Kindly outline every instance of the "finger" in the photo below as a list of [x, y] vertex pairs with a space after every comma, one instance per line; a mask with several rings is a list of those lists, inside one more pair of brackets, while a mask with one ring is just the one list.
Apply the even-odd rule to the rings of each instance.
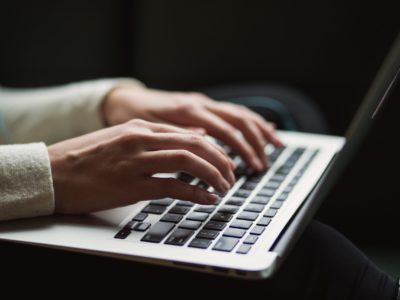
[[239, 128], [245, 137], [253, 147], [257, 153], [265, 168], [267, 165], [266, 157], [265, 152], [265, 148], [266, 142], [264, 137], [259, 128], [256, 124], [251, 121], [247, 120], [238, 123], [237, 127]]
[[145, 192], [144, 197], [149, 200], [162, 198], [167, 197], [190, 201], [196, 203], [208, 205], [213, 204], [218, 200], [218, 196], [196, 186], [190, 185], [179, 180], [171, 178], [157, 178], [153, 177], [145, 180], [141, 186]]
[[275, 147], [283, 147], [284, 145], [282, 141], [279, 138], [276, 133], [275, 126], [268, 122], [264, 121], [257, 121], [257, 125], [266, 139], [272, 143]]
[[186, 129], [190, 131], [192, 131], [198, 133], [202, 135], [206, 135], [206, 130], [204, 128], [198, 127], [183, 127]]
[[219, 149], [217, 145], [213, 144], [202, 136], [190, 134], [161, 133], [151, 135], [150, 139], [146, 143], [146, 149], [151, 151], [164, 150], [176, 150], [183, 149], [191, 152], [204, 159], [217, 168], [222, 175], [233, 185], [235, 181], [235, 177], [232, 171], [234, 163], [224, 152]]
[[242, 114], [239, 114], [237, 109], [232, 109], [229, 107], [226, 109], [222, 110], [221, 106], [213, 108], [213, 112], [237, 128], [241, 131], [245, 138], [253, 148], [255, 150], [263, 165], [265, 168], [267, 165], [266, 158], [264, 150], [265, 146], [265, 138], [261, 131], [252, 118], [247, 117]]
[[198, 134], [203, 135], [198, 130], [196, 131], [185, 128], [180, 127], [172, 125], [149, 122], [148, 126], [153, 132], [164, 133], [172, 133], [170, 132], [176, 133], [189, 134], [189, 133], [193, 134]]
[[283, 145], [282, 141], [279, 138], [276, 133], [276, 125], [273, 123], [267, 121], [259, 115], [251, 110], [243, 106], [241, 106], [242, 110], [246, 113], [248, 114], [249, 118], [251, 118], [257, 125], [261, 131], [264, 137], [275, 146], [278, 147], [282, 147]]
[[153, 175], [157, 173], [186, 172], [195, 177], [197, 177], [206, 182], [220, 192], [227, 192], [230, 187], [229, 183], [219, 171], [219, 170], [207, 161], [191, 152], [186, 150], [163, 150], [159, 151], [152, 151], [141, 154], [140, 162], [143, 167], [145, 175]]
[[256, 153], [246, 140], [236, 134], [236, 129], [230, 124], [218, 116], [207, 110], [203, 110], [200, 112], [194, 113], [192, 117], [192, 121], [198, 125], [206, 129], [209, 134], [224, 142], [226, 144], [231, 147], [232, 150], [242, 157], [245, 162], [250, 166], [256, 170], [260, 172], [263, 168], [263, 164], [258, 158]]

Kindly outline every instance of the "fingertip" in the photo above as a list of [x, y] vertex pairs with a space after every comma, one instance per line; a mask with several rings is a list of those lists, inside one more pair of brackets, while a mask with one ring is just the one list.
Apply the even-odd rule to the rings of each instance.
[[218, 196], [216, 194], [208, 193], [207, 192], [205, 202], [209, 204], [216, 204], [214, 203], [218, 200]]
[[259, 159], [255, 157], [254, 156], [251, 160], [252, 167], [257, 171], [260, 172], [264, 170], [264, 168], [263, 164], [260, 159]]
[[284, 144], [280, 139], [276, 138], [274, 140], [274, 146], [280, 148], [284, 147]]
[[235, 162], [231, 159], [229, 157], [229, 162], [232, 170], [236, 169], [236, 167], [237, 167]]

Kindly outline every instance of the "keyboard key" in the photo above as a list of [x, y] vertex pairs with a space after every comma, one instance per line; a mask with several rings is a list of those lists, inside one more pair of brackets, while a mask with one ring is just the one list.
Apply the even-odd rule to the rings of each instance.
[[174, 214], [168, 213], [164, 215], [161, 219], [161, 221], [167, 222], [178, 223], [182, 220], [183, 216], [178, 214]]
[[197, 212], [212, 213], [216, 208], [216, 206], [210, 205], [198, 205], [195, 207], [195, 211]]
[[264, 210], [264, 207], [266, 206], [259, 204], [255, 204], [251, 203], [247, 205], [244, 209], [244, 211], [247, 211], [259, 213]]
[[264, 188], [260, 190], [257, 194], [257, 196], [264, 196], [271, 197], [275, 194], [275, 190], [270, 189], [266, 188]]
[[125, 226], [126, 230], [127, 229], [133, 230], [137, 223], [137, 221], [129, 221]]
[[250, 251], [251, 247], [251, 245], [247, 244], [244, 244], [240, 245], [236, 252], [237, 253], [242, 254], [246, 254]]
[[189, 245], [189, 247], [204, 249], [207, 249], [210, 245], [212, 242], [211, 240], [196, 238], [194, 239], [193, 239]]
[[232, 219], [232, 214], [224, 213], [216, 213], [212, 216], [211, 220], [215, 221], [228, 222]]
[[249, 229], [252, 225], [253, 223], [249, 221], [243, 220], [234, 220], [230, 225], [230, 227], [238, 228], [243, 229]]
[[251, 201], [251, 203], [261, 204], [265, 205], [266, 204], [270, 201], [271, 198], [266, 196], [255, 196]]
[[245, 199], [237, 197], [232, 197], [227, 201], [226, 200], [225, 204], [230, 205], [237, 206], [241, 206], [245, 201]]
[[258, 236], [257, 235], [253, 235], [249, 234], [245, 239], [243, 242], [243, 243], [248, 244], [255, 244], [257, 242], [258, 238]]
[[253, 212], [248, 212], [244, 211], [240, 213], [237, 217], [237, 219], [252, 221], [256, 220], [258, 216], [258, 214]]
[[212, 240], [216, 238], [219, 234], [219, 231], [203, 229], [197, 234], [196, 238], [207, 239]]
[[276, 215], [277, 211], [277, 209], [269, 208], [264, 214], [265, 217], [274, 217]]
[[234, 194], [234, 196], [239, 197], [246, 198], [250, 195], [252, 191], [245, 190], [241, 189], [237, 190]]
[[147, 222], [143, 222], [141, 223], [137, 223], [137, 224], [134, 228], [135, 231], [138, 231], [143, 232], [147, 230], [151, 225], [152, 224]]
[[264, 185], [264, 188], [273, 189], [277, 190], [275, 189], [279, 188], [280, 185], [281, 184], [275, 181], [270, 181], [268, 182]]
[[210, 221], [206, 223], [204, 227], [206, 229], [218, 230], [220, 231], [224, 229], [226, 225], [226, 223], [222, 222], [214, 221]]
[[293, 189], [293, 187], [288, 185], [283, 191], [283, 193], [290, 193]]
[[220, 213], [234, 214], [240, 209], [236, 206], [233, 206], [225, 205], [221, 207], [220, 207], [218, 211]]
[[142, 241], [157, 243], [161, 242], [167, 235], [175, 226], [175, 224], [166, 222], [159, 222], [155, 224], [141, 240]]
[[270, 181], [279, 182], [281, 182], [285, 180], [286, 176], [279, 174], [274, 174], [270, 179]]
[[285, 176], [290, 173], [291, 170], [292, 169], [284, 166], [282, 166], [276, 171], [276, 175], [277, 174]]
[[196, 186], [206, 190], [210, 187], [209, 184], [203, 181], [199, 181], [196, 185]]
[[202, 223], [198, 221], [196, 221], [184, 220], [183, 222], [179, 224], [180, 229], [181, 228], [184, 228], [189, 229], [196, 230], [200, 227]]
[[254, 173], [248, 176], [247, 181], [248, 182], [252, 182], [257, 183], [261, 181], [265, 175], [265, 172], [261, 172], [263, 173]]
[[275, 201], [271, 206], [271, 208], [278, 209], [282, 206], [283, 202], [281, 201]]
[[267, 217], [262, 217], [257, 223], [258, 226], [268, 226], [271, 221], [271, 218]]
[[182, 206], [176, 205], [170, 209], [169, 212], [170, 213], [179, 214], [184, 215], [189, 212], [191, 208], [186, 206]]
[[228, 228], [224, 231], [223, 236], [226, 236], [238, 238], [242, 238], [245, 235], [246, 231], [246, 230], [234, 228]]
[[132, 221], [143, 221], [147, 218], [148, 214], [146, 213], [140, 212], [142, 213], [138, 213], [134, 218], [133, 216]]
[[202, 221], [204, 221], [208, 218], [209, 214], [200, 212], [193, 212], [191, 213], [187, 216], [188, 221], [189, 220]]
[[285, 201], [289, 195], [288, 193], [282, 193], [278, 196], [277, 201]]
[[248, 169], [244, 162], [242, 162], [235, 168], [234, 173], [235, 177], [237, 180], [243, 176], [248, 174]]
[[265, 227], [263, 226], [254, 226], [251, 231], [250, 234], [256, 235], [260, 235], [265, 231]]
[[142, 212], [152, 214], [163, 214], [166, 209], [166, 207], [165, 206], [149, 204], [142, 210]]
[[258, 183], [249, 181], [246, 182], [239, 188], [252, 191], [253, 190], [257, 187]]
[[221, 237], [216, 243], [212, 249], [214, 250], [228, 252], [232, 251], [239, 241], [239, 239], [228, 237]]
[[182, 172], [178, 175], [178, 179], [186, 183], [188, 183], [192, 182], [194, 178], [193, 176], [183, 172]]
[[127, 228], [124, 228], [120, 230], [114, 237], [114, 238], [119, 239], [125, 239], [131, 232], [131, 230]]
[[194, 203], [193, 203], [189, 201], [185, 201], [181, 200], [177, 202], [176, 205], [181, 206], [186, 206], [190, 207], [194, 206]]
[[183, 246], [190, 238], [193, 235], [194, 231], [194, 230], [185, 229], [181, 228], [176, 228], [172, 233], [167, 239], [165, 243], [166, 244], [172, 245]]
[[154, 200], [149, 203], [157, 205], [167, 206], [171, 205], [175, 200], [176, 199], [167, 198], [163, 198], [165, 199]]

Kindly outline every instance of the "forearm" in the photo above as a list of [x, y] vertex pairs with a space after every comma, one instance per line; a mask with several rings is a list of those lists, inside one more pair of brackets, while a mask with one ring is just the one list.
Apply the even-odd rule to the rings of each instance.
[[48, 144], [90, 132], [102, 128], [104, 124], [102, 118], [100, 111], [100, 105], [105, 95], [116, 86], [129, 84], [130, 85], [142, 86], [139, 82], [132, 79], [107, 79], [103, 80], [88, 81], [49, 88], [33, 89], [16, 89], [0, 88], [0, 115], [8, 132], [9, 142], [16, 143], [24, 143], [36, 141], [43, 141]]

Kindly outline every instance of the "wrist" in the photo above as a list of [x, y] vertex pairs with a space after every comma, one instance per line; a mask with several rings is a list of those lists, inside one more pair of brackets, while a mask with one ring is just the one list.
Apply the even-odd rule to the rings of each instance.
[[131, 107], [133, 102], [134, 102], [133, 98], [136, 93], [142, 93], [146, 88], [142, 86], [123, 85], [119, 85], [112, 88], [105, 96], [100, 106], [100, 112], [105, 126], [111, 126], [123, 123], [133, 118], [134, 118], [133, 113]]

